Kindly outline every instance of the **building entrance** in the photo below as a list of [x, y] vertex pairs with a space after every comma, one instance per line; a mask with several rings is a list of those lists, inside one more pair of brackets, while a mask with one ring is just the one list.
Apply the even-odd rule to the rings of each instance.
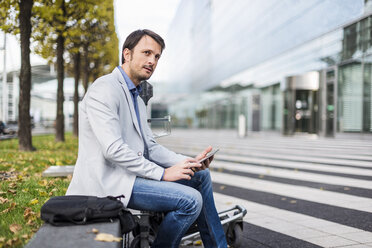
[[318, 100], [319, 76], [319, 72], [310, 72], [300, 76], [287, 77], [284, 93], [283, 128], [283, 134], [292, 134], [296, 132], [317, 133], [319, 128], [318, 124], [319, 122]]

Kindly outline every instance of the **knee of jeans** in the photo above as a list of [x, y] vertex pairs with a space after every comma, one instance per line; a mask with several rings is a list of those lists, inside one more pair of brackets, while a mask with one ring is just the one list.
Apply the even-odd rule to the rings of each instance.
[[211, 180], [210, 171], [208, 168], [204, 170], [202, 170], [196, 173], [200, 173], [199, 175], [201, 179], [202, 182], [210, 182]]
[[188, 193], [182, 200], [183, 204], [182, 205], [183, 210], [188, 214], [196, 215], [198, 216], [199, 215], [203, 205], [203, 202], [202, 197], [199, 191], [195, 190], [193, 190], [189, 192]]

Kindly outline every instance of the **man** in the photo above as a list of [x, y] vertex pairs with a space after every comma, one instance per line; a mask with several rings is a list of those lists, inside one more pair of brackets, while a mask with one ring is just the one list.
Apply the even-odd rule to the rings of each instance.
[[66, 194], [92, 195], [101, 196], [125, 194], [123, 202], [128, 208], [160, 212], [167, 212], [152, 247], [165, 248], [179, 246], [181, 238], [196, 219], [205, 247], [227, 247], [224, 233], [214, 203], [212, 185], [208, 167], [213, 157], [202, 164], [197, 162], [210, 151], [211, 146], [195, 158], [190, 158], [175, 153], [156, 143], [147, 124], [146, 108], [142, 99], [138, 97], [140, 90], [140, 82], [150, 78], [156, 67], [165, 45], [163, 39], [155, 33], [147, 29], [135, 31], [128, 36], [123, 46], [122, 55], [122, 66], [118, 66], [112, 73], [99, 78], [92, 84], [80, 105], [79, 126], [79, 151], [74, 173], [71, 183]]

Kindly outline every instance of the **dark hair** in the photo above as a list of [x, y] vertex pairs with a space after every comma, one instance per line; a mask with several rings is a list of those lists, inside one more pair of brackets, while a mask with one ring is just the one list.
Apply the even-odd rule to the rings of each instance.
[[131, 50], [136, 46], [143, 36], [147, 35], [154, 39], [161, 47], [161, 52], [164, 50], [165, 46], [165, 44], [163, 38], [159, 35], [152, 31], [147, 29], [142, 29], [144, 30], [137, 30], [131, 33], [126, 39], [123, 45], [122, 52], [122, 65], [125, 61], [123, 53], [124, 49], [127, 48], [130, 50]]

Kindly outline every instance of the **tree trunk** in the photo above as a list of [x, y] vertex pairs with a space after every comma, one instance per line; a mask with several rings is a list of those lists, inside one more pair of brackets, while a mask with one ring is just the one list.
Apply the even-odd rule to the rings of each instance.
[[61, 33], [60, 35], [59, 33], [57, 40], [57, 78], [58, 82], [57, 95], [57, 105], [56, 126], [56, 140], [57, 142], [61, 142], [65, 141], [64, 132], [64, 113], [63, 109], [64, 99], [63, 82], [64, 78], [64, 62], [63, 58], [64, 48], [64, 38]]
[[80, 52], [78, 52], [78, 53], [74, 55], [74, 76], [75, 80], [74, 99], [74, 114], [73, 119], [74, 117], [73, 124], [73, 133], [77, 138], [78, 136], [78, 112], [79, 94], [78, 89], [80, 77]]
[[94, 73], [93, 78], [93, 80], [97, 79], [99, 76], [99, 74], [100, 70], [98, 69], [100, 66], [100, 59], [96, 59], [94, 62], [94, 67], [97, 68]]
[[89, 78], [89, 66], [88, 49], [88, 44], [85, 44], [84, 47], [84, 64], [83, 75], [84, 73], [83, 82], [83, 86], [86, 94], [88, 88]]
[[22, 0], [19, 2], [20, 12], [19, 16], [20, 30], [21, 52], [21, 61], [20, 80], [19, 103], [19, 118], [18, 123], [19, 149], [23, 151], [31, 151], [36, 149], [32, 145], [31, 123], [30, 110], [30, 101], [31, 79], [30, 51], [31, 22], [31, 12], [33, 4], [33, 0]]

